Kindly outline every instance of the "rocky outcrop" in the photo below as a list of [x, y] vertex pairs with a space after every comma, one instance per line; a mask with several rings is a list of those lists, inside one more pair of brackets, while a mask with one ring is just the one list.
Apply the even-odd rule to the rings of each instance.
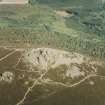
[[[31, 70], [35, 71], [37, 69], [33, 69], [36, 68], [40, 71], [45, 71], [43, 72], [47, 71], [46, 75], [44, 76], [47, 78], [51, 78], [49, 79], [59, 81], [64, 81], [69, 78], [69, 79], [71, 79], [67, 81], [69, 81], [72, 79], [78, 78], [80, 77], [84, 77], [90, 73], [93, 72], [97, 72], [97, 71], [96, 67], [92, 67], [94, 66], [90, 63], [93, 62], [91, 59], [80, 54], [72, 52], [68, 52], [55, 49], [47, 48], [39, 48], [35, 49], [29, 49], [25, 50], [25, 52], [23, 54], [22, 62], [24, 62], [27, 66]], [[52, 76], [53, 74], [53, 78]]]
[[24, 54], [22, 55], [24, 56], [23, 59], [23, 61], [26, 63], [32, 64], [30, 65], [35, 66], [39, 68], [40, 69], [56, 68], [57, 67], [61, 65], [67, 65], [75, 63], [77, 64], [81, 64], [88, 61], [88, 58], [87, 58], [82, 55], [76, 53], [70, 52], [72, 53], [68, 52], [59, 50], [48, 48], [39, 48], [37, 49], [33, 49], [29, 50], [31, 49], [26, 50]]
[[0, 82], [3, 81], [7, 83], [11, 83], [12, 82], [14, 78], [14, 74], [11, 72], [7, 72], [9, 71], [5, 72], [1, 74], [0, 75]]

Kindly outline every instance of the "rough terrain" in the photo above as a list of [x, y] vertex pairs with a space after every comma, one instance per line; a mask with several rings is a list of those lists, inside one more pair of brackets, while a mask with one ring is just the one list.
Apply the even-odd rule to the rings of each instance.
[[95, 81], [91, 80], [91, 78], [97, 78], [103, 79], [105, 78], [104, 74], [101, 74], [100, 69], [100, 68], [104, 68], [105, 62], [101, 60], [96, 60], [93, 59], [77, 53], [72, 52], [68, 52], [55, 49], [47, 48], [24, 48], [16, 48], [0, 47], [0, 93], [1, 93], [0, 97], [0, 101], [2, 105], [31, 105], [32, 102], [36, 103], [37, 101], [41, 99], [45, 99], [53, 94], [54, 94], [64, 89], [69, 88], [73, 88], [78, 86], [86, 81], [88, 81], [89, 85], [95, 85]]

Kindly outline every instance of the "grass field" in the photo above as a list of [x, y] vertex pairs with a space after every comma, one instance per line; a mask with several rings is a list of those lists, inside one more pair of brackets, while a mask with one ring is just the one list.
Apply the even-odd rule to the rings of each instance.
[[[73, 11], [74, 16], [67, 17], [63, 17], [56, 13], [55, 11], [61, 11], [61, 8], [54, 9], [53, 7], [49, 7], [48, 3], [44, 4], [39, 2], [33, 5], [0, 5], [0, 41], [1, 45], [9, 45], [20, 46], [22, 45], [23, 47], [28, 45], [36, 47], [50, 47], [62, 49], [70, 51], [74, 51], [91, 56], [103, 58], [105, 58], [105, 51], [104, 47], [105, 43], [104, 30], [104, 10], [102, 11], [90, 11], [90, 12], [85, 10], [83, 11], [75, 9], [71, 11]], [[98, 20], [100, 23], [100, 20], [102, 24], [98, 24]], [[92, 24], [92, 20], [94, 20], [94, 24]], [[68, 11], [64, 9], [65, 12]], [[70, 11], [70, 9], [67, 10]]]

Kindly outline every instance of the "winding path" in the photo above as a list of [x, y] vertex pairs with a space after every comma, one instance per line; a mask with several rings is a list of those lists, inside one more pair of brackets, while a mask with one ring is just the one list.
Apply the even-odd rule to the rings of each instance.
[[13, 51], [5, 55], [4, 57], [0, 58], [0, 62], [7, 58], [16, 52], [16, 50]]
[[[86, 80], [92, 77], [97, 77], [97, 76], [101, 78], [105, 78], [105, 76], [101, 76], [96, 74], [91, 74], [87, 76], [83, 79], [76, 83], [72, 85], [67, 85], [63, 83], [59, 82], [51, 82], [53, 83], [47, 82], [47, 84], [52, 84], [61, 85], [65, 87], [72, 87], [70, 88], [75, 87], [79, 85], [85, 81]], [[40, 76], [39, 79], [35, 80], [32, 86], [30, 87], [29, 87], [24, 96], [16, 105], [23, 105], [25, 100], [27, 97], [27, 96], [32, 90], [39, 82], [40, 79], [41, 81], [41, 83], [45, 83], [43, 80], [43, 76], [48, 72], [46, 72]], [[53, 94], [55, 94], [54, 92]], [[52, 94], [51, 93], [51, 95], [52, 95]], [[36, 99], [36, 101], [37, 101], [37, 100]]]
[[[71, 87], [75, 87], [79, 85], [88, 79], [92, 77], [96, 77], [103, 78], [105, 79], [105, 76], [102, 76], [95, 73], [90, 74], [85, 77], [79, 81], [71, 85], [67, 85], [61, 82], [50, 81], [46, 81], [45, 82], [44, 77], [48, 71], [48, 69], [46, 69], [43, 73], [39, 72], [40, 76], [39, 78], [35, 79], [34, 80], [32, 86], [28, 87], [28, 88], [21, 100], [19, 102], [18, 101], [16, 105], [23, 105], [25, 101], [27, 98], [27, 97], [31, 91], [32, 91], [34, 87], [40, 83], [43, 84], [43, 83], [48, 84], [59, 85], [69, 88], [67, 87], [73, 88]], [[0, 62], [6, 59], [10, 56], [18, 51], [22, 51], [18, 49], [14, 49], [13, 51], [5, 55], [4, 57], [0, 58]], [[34, 72], [34, 71], [23, 70], [15, 68], [17, 69], [15, 70], [27, 72], [31, 72], [35, 73], [39, 71]], [[21, 55], [17, 62], [15, 66], [16, 67], [18, 65], [22, 58], [22, 57]], [[49, 95], [55, 94], [55, 92], [50, 94]], [[36, 101], [38, 100], [40, 99], [36, 99]]]

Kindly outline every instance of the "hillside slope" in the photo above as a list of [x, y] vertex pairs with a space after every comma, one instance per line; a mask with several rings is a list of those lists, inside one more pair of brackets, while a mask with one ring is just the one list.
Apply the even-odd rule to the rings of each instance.
[[[96, 4], [92, 3], [95, 1], [85, 0], [33, 0], [27, 5], [14, 5], [8, 4], [4, 5], [0, 5], [0, 105], [104, 105], [105, 103], [105, 29], [105, 12], [104, 8], [96, 9]], [[81, 6], [87, 7], [82, 9]], [[91, 8], [86, 8], [89, 7], [94, 6]]]
[[77, 22], [78, 26], [82, 28], [81, 24], [79, 24], [77, 20], [76, 21], [71, 23], [69, 22], [69, 18], [72, 19], [72, 14], [68, 13], [67, 12], [68, 15], [66, 17], [59, 14], [60, 13], [62, 13], [62, 11], [57, 9], [58, 10], [56, 10], [45, 5], [39, 4], [35, 4], [37, 5], [20, 5], [22, 6], [16, 5], [4, 5], [6, 6], [1, 5], [0, 8], [0, 15], [1, 13], [0, 20], [0, 41], [1, 45], [8, 45], [21, 46], [19, 45], [25, 46], [29, 45], [30, 46], [41, 46], [45, 47], [45, 46], [49, 47], [58, 48], [70, 51], [74, 51], [89, 55], [96, 57], [105, 58], [105, 51], [104, 47], [105, 43], [105, 38], [101, 36], [96, 35], [95, 33], [91, 33], [80, 29], [79, 30], [75, 27], [74, 26], [70, 26], [70, 24], [75, 23]]

